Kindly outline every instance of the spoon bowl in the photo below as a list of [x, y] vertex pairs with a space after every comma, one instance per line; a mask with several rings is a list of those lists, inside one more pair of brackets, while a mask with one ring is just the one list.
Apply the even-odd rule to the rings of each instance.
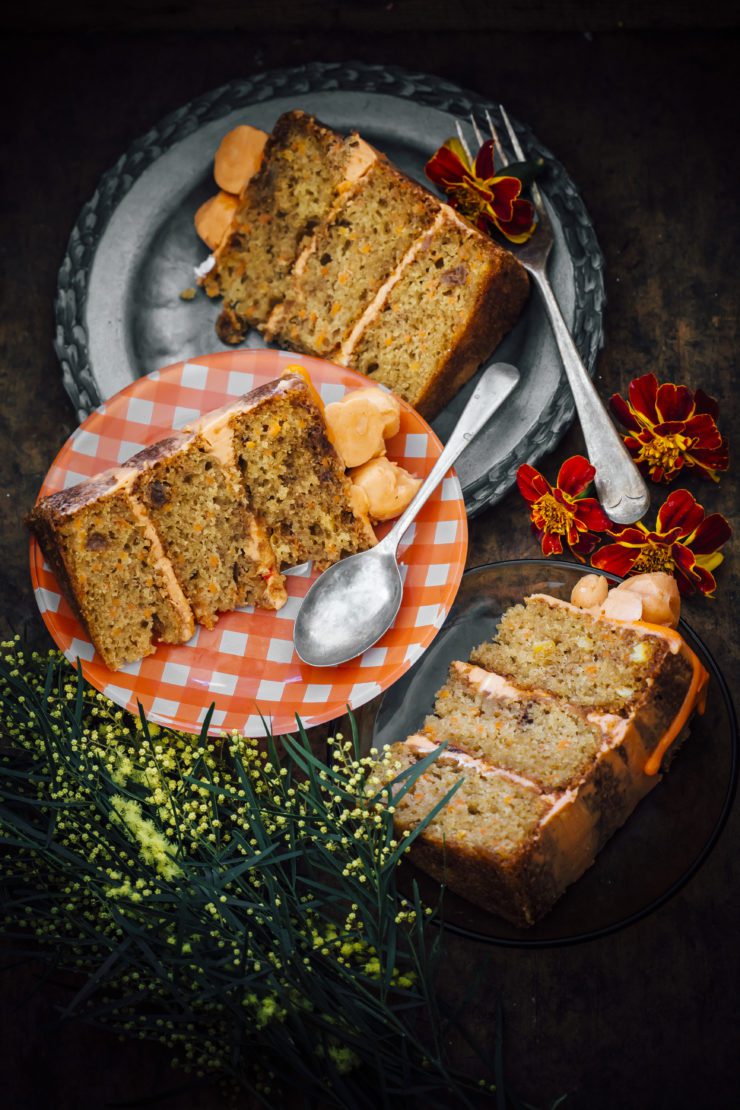
[[[328, 568], [307, 594], [303, 602], [295, 625], [294, 640], [297, 653], [302, 660], [316, 666], [336, 666], [367, 650], [383, 635], [398, 614], [403, 594], [403, 585], [394, 550], [387, 549], [382, 542], [376, 548], [349, 557]], [[314, 591], [320, 581], [322, 589]]]
[[445, 447], [412, 501], [387, 535], [376, 547], [349, 557], [328, 568], [309, 589], [297, 615], [294, 628], [294, 643], [298, 656], [309, 665], [325, 667], [336, 666], [353, 658], [377, 642], [395, 620], [401, 604], [403, 585], [397, 561], [398, 546], [402, 537], [432, 493], [463, 450], [493, 415], [519, 382], [519, 372], [512, 365], [500, 363], [488, 367], [481, 377]]

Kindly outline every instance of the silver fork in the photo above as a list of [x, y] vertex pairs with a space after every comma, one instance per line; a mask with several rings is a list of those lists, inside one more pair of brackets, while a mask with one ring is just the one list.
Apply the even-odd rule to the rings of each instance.
[[[508, 244], [536, 284], [542, 297], [559, 350], [581, 425], [589, 458], [596, 471], [595, 485], [598, 498], [604, 510], [613, 521], [622, 524], [632, 523], [640, 519], [649, 508], [650, 498], [647, 486], [625, 447], [604, 406], [581, 359], [563, 316], [547, 275], [547, 264], [554, 240], [551, 221], [538, 186], [534, 182], [531, 186], [531, 194], [538, 216], [538, 225], [532, 237], [523, 245]], [[522, 161], [526, 158], [503, 105], [498, 105], [515, 158]], [[499, 165], [503, 167], [509, 164], [490, 114], [486, 109], [486, 116]], [[458, 136], [469, 159], [471, 155], [460, 122], [456, 121]], [[484, 138], [472, 113], [470, 119], [479, 146], [483, 144]]]

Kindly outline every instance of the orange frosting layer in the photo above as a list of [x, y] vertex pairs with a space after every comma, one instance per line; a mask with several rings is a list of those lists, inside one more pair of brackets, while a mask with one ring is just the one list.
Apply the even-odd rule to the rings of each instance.
[[650, 776], [656, 775], [669, 748], [679, 735], [695, 708], [700, 714], [704, 712], [709, 675], [694, 652], [685, 641], [679, 632], [664, 625], [657, 625], [642, 621], [623, 621], [613, 618], [596, 618], [607, 619], [611, 623], [640, 628], [660, 636], [669, 642], [670, 649], [673, 654], [680, 652], [692, 668], [692, 677], [683, 702], [674, 720], [661, 738], [645, 764], [644, 773]]
[[676, 717], [668, 729], [663, 735], [647, 761], [644, 770], [646, 775], [654, 775], [658, 773], [664, 756], [683, 728], [695, 708], [700, 714], [704, 712], [706, 701], [706, 692], [709, 676], [696, 655], [679, 634], [673, 633], [680, 638], [680, 652], [692, 667], [692, 678], [683, 702]]

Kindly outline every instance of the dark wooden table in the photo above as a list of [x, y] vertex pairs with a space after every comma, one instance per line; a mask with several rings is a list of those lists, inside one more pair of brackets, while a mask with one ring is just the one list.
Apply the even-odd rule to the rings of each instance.
[[[616, 27], [594, 31], [508, 33], [440, 24], [437, 31], [394, 26], [392, 3], [374, 32], [366, 19], [360, 34], [337, 16], [333, 28], [269, 30], [263, 16], [254, 31], [40, 34], [7, 36], [0, 76], [3, 86], [2, 261], [5, 281], [0, 306], [0, 581], [3, 631], [20, 632], [37, 646], [49, 643], [32, 598], [22, 520], [55, 453], [76, 425], [51, 346], [56, 274], [70, 228], [101, 174], [148, 125], [200, 92], [258, 70], [315, 59], [387, 62], [439, 74], [506, 103], [563, 160], [586, 201], [606, 257], [606, 346], [598, 362], [597, 384], [604, 397], [644, 371], [707, 390], [722, 400], [721, 425], [737, 444], [737, 388], [738, 140], [734, 112], [737, 38], [733, 30], [626, 31]], [[482, 988], [472, 1024], [480, 1042], [491, 1051], [495, 998], [502, 1000], [506, 1017], [506, 1064], [514, 1088], [539, 1105], [569, 1092], [568, 1106], [582, 1108], [728, 1107], [736, 1102], [737, 1085], [738, 819], [736, 811], [707, 864], [672, 901], [647, 919], [606, 939], [566, 949], [533, 952], [485, 948], [453, 937], [448, 944], [449, 976], [480, 976]], [[89, 1110], [132, 1102], [182, 1085], [162, 1050], [73, 1026], [49, 1033], [53, 994], [47, 989], [28, 998], [34, 981], [22, 968], [0, 978], [2, 1001], [2, 1087], [7, 1107]], [[719, 573], [718, 599], [689, 601], [684, 613], [717, 652], [729, 680], [737, 673], [738, 559], [731, 544]], [[537, 553], [523, 502], [515, 492], [471, 524], [469, 565]], [[737, 466], [719, 485], [691, 483], [708, 510], [732, 514], [737, 502]], [[220, 1092], [210, 1087], [178, 1094], [180, 1110], [220, 1106]], [[543, 467], [553, 478], [562, 459], [583, 448], [575, 427]]]

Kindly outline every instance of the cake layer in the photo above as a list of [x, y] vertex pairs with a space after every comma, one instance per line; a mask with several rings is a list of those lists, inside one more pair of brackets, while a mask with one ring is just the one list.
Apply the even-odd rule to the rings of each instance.
[[131, 489], [135, 474], [122, 468], [44, 499], [31, 512], [28, 521], [77, 614], [106, 665], [113, 670], [155, 652], [157, 642], [178, 643], [187, 641], [194, 632], [193, 613], [168, 561], [154, 527]]
[[341, 183], [365, 167], [355, 168], [360, 141], [355, 135], [345, 140], [303, 112], [292, 110], [279, 118], [267, 143], [261, 168], [245, 187], [229, 232], [215, 254], [217, 263], [203, 282], [209, 295], [223, 294], [224, 305], [216, 328], [224, 342], [240, 342], [249, 326], [264, 325], [275, 305], [283, 299], [287, 278], [305, 240], [330, 210]]
[[379, 381], [407, 400], [424, 415], [435, 415], [488, 358], [516, 321], [528, 296], [528, 278], [514, 256], [458, 218], [448, 206], [442, 206], [442, 218], [430, 233], [423, 236], [418, 250], [409, 260], [383, 300], [343, 347], [338, 360]]
[[362, 177], [333, 217], [318, 227], [310, 250], [295, 267], [288, 285], [282, 310], [270, 324], [268, 337], [291, 348], [330, 358], [338, 349], [386, 279], [400, 263], [412, 245], [432, 223], [439, 207], [429, 193], [401, 174], [384, 160], [378, 158]]
[[343, 465], [327, 435], [320, 397], [300, 373], [286, 373], [279, 381], [265, 385], [193, 426], [216, 450], [226, 450], [240, 468], [252, 508], [266, 528], [280, 566], [293, 566], [312, 559], [320, 569], [346, 555], [373, 546], [377, 540], [366, 513], [356, 508], [357, 501]]
[[230, 611], [245, 603], [272, 609], [279, 608], [287, 598], [283, 579], [277, 569], [274, 554], [265, 531], [248, 507], [240, 473], [234, 465], [220, 460], [201, 435], [181, 433], [159, 442], [139, 453], [125, 464], [137, 473], [132, 490], [145, 507], [159, 534], [165, 551], [198, 622], [209, 628], [213, 627], [220, 613]]
[[523, 604], [509, 609], [503, 616], [495, 639], [476, 648], [470, 659], [485, 668], [516, 679], [519, 685], [560, 695], [575, 703], [606, 712], [629, 715], [645, 695], [647, 682], [663, 668], [664, 686], [676, 685], [668, 680], [674, 671], [681, 675], [688, 669], [683, 657], [674, 652], [675, 643], [667, 629], [602, 619], [569, 603], [542, 595], [533, 595]]
[[489, 762], [500, 768], [524, 776], [544, 791], [561, 790], [579, 782], [607, 740], [606, 729], [572, 706], [546, 695], [535, 695], [477, 667], [457, 662], [451, 665], [449, 681], [437, 694], [434, 716], [427, 717], [422, 731], [438, 744], [448, 740], [452, 746]]

